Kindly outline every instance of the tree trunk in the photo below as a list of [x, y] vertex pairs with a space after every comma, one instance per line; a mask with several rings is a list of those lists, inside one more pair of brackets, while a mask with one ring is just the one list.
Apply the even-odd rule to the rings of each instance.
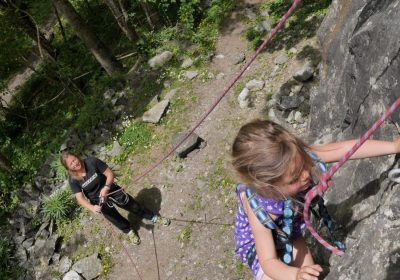
[[60, 30], [65, 44], [67, 41], [67, 39], [65, 31], [57, 9], [55, 5], [54, 4], [55, 3], [52, 3], [53, 5], [54, 11], [56, 15], [58, 23], [60, 27]]
[[114, 2], [116, 1], [112, 0], [104, 0], [107, 6], [108, 6], [117, 22], [120, 28], [126, 36], [130, 41], [134, 41], [138, 39], [139, 37], [135, 29], [130, 26], [128, 22], [128, 17], [125, 9], [122, 2], [120, 1], [119, 0], [119, 5]]
[[109, 49], [85, 23], [68, 0], [52, 0], [57, 9], [69, 22], [72, 28], [78, 36], [85, 44], [105, 70], [110, 75], [117, 73], [122, 72], [122, 66], [112, 54]]
[[36, 42], [39, 48], [39, 53], [42, 57], [42, 48], [54, 59], [56, 55], [55, 51], [51, 44], [40, 31], [39, 28], [28, 13], [19, 7], [13, 2], [9, 1], [0, 1], [0, 6], [11, 24], [19, 29], [22, 29], [30, 38]]
[[155, 26], [157, 26], [160, 24], [160, 20], [158, 14], [155, 12], [153, 12], [149, 4], [146, 3], [142, 1], [140, 1], [141, 6], [146, 16], [146, 19], [148, 23], [152, 29], [155, 29]]
[[8, 173], [12, 171], [12, 165], [11, 163], [4, 155], [0, 154], [0, 170], [6, 171]]

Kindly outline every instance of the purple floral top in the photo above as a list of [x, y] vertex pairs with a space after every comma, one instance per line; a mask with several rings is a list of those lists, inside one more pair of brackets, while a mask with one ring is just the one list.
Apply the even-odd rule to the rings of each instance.
[[[247, 186], [243, 184], [239, 184], [239, 190], [240, 190], [237, 194], [238, 197], [239, 207], [238, 211], [236, 215], [235, 230], [235, 234], [236, 246], [235, 253], [238, 254], [243, 263], [247, 263], [247, 251], [255, 244], [253, 234], [252, 234], [247, 215], [244, 210], [242, 202], [242, 195], [245, 195], [244, 191]], [[264, 210], [276, 216], [280, 219], [283, 215], [284, 201], [282, 200], [277, 200], [267, 199], [260, 196], [257, 196], [261, 206], [265, 209]], [[291, 239], [294, 239], [302, 235], [305, 229], [305, 223], [303, 219], [302, 214], [297, 214], [294, 218]], [[259, 260], [257, 254], [251, 266], [251, 268], [254, 276], [256, 276], [260, 268]]]

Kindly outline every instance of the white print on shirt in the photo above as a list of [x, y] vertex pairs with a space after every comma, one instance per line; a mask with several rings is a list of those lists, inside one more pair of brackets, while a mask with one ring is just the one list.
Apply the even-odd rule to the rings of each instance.
[[92, 182], [98, 177], [97, 173], [96, 173], [93, 175], [86, 181], [82, 184], [82, 188], [84, 188], [90, 184]]

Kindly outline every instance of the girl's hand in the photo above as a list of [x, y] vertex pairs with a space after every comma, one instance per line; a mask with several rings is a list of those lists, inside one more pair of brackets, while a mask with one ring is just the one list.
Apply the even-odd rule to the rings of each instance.
[[92, 205], [91, 211], [95, 214], [97, 214], [101, 213], [101, 207], [98, 205]]
[[320, 265], [316, 264], [315, 265], [305, 266], [301, 267], [297, 273], [296, 278], [296, 280], [318, 280], [319, 273], [323, 271]]

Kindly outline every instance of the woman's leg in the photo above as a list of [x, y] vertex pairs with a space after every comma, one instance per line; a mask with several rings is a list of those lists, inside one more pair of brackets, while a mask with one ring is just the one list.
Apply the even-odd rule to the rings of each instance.
[[313, 265], [314, 261], [310, 252], [307, 246], [303, 237], [299, 237], [293, 241], [293, 266], [298, 267]]
[[110, 196], [109, 198], [112, 202], [125, 210], [126, 210], [136, 215], [141, 218], [144, 218], [148, 220], [152, 220], [152, 219], [155, 215], [154, 213], [142, 205], [138, 202], [131, 196], [125, 192], [124, 191], [120, 191]]
[[131, 229], [129, 221], [122, 216], [115, 208], [116, 207], [111, 207], [106, 203], [104, 203], [102, 207], [102, 213], [107, 220], [109, 221], [123, 232], [128, 233]]

